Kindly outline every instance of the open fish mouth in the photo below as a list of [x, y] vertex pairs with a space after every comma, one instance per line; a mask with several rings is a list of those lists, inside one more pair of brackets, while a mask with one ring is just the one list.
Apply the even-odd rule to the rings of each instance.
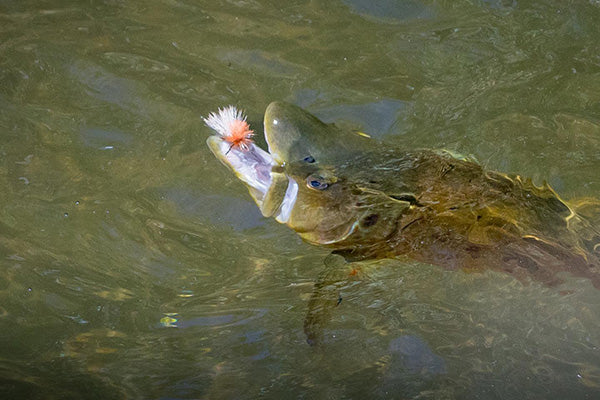
[[238, 178], [255, 191], [255, 193], [251, 193], [256, 201], [262, 202], [272, 182], [271, 169], [276, 166], [270, 154], [253, 143], [249, 144], [248, 150], [243, 150], [232, 147], [229, 143], [218, 136], [210, 136], [207, 141], [209, 147], [215, 156], [235, 173]]
[[296, 182], [281, 172], [277, 171], [282, 169], [274, 160], [271, 154], [252, 143], [248, 144], [246, 149], [234, 147], [220, 136], [212, 135], [207, 140], [207, 144], [215, 156], [225, 165], [234, 172], [238, 179], [245, 183], [252, 197], [264, 215], [268, 217], [273, 216], [277, 221], [285, 224], [288, 220], [296, 200], [298, 186]]

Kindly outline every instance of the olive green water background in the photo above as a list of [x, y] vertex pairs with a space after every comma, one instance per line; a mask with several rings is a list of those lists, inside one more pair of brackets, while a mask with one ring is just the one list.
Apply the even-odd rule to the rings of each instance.
[[204, 143], [210, 133], [200, 117], [230, 103], [243, 107], [260, 137], [263, 110], [271, 100], [286, 100], [301, 105], [328, 122], [361, 129], [402, 148], [444, 148], [473, 156], [489, 168], [548, 181], [565, 199], [600, 196], [600, 2], [595, 0], [380, 1], [346, 0], [279, 1], [265, 0], [41, 1], [0, 1], [0, 399], [592, 399], [600, 397], [600, 292], [583, 279], [571, 279], [554, 289], [498, 273], [454, 272], [405, 260], [385, 260], [367, 269], [342, 292], [343, 299], [325, 333], [325, 343], [315, 348], [306, 345], [302, 325], [313, 283], [323, 269], [327, 250], [305, 244], [289, 229], [261, 216], [244, 187], [215, 159]]

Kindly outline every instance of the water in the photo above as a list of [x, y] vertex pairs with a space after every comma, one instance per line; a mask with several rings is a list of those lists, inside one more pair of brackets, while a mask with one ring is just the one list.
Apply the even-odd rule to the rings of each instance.
[[405, 260], [379, 262], [343, 291], [343, 301], [326, 330], [325, 344], [313, 349], [306, 344], [302, 325], [313, 283], [322, 270], [327, 251], [305, 244], [285, 227], [261, 217], [242, 184], [214, 159], [204, 142], [209, 133], [200, 117], [226, 104], [244, 106], [254, 127], [259, 127], [264, 109], [271, 100], [288, 100], [304, 106], [325, 120], [361, 129], [399, 146], [444, 148], [473, 156], [489, 168], [529, 176], [540, 183], [546, 180], [565, 198], [600, 197], [600, 3], [596, 1], [360, 1], [109, 1], [4, 1], [0, 5], [0, 391], [2, 398], [53, 399], [115, 398], [180, 399], [382, 398], [483, 399], [597, 398], [600, 394], [600, 293], [585, 280], [569, 279], [562, 287], [550, 288], [497, 273], [450, 272]]

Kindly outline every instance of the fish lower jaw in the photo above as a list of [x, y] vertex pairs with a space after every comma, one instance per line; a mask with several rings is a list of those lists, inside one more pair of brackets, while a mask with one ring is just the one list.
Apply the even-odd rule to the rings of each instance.
[[289, 182], [282, 202], [279, 208], [279, 212], [276, 216], [275, 219], [279, 222], [284, 224], [288, 222], [289, 219], [297, 198], [298, 190], [298, 183], [293, 179], [288, 177]]
[[218, 136], [210, 136], [207, 141], [208, 146], [215, 156], [225, 165], [235, 173], [237, 177], [248, 186], [252, 195], [257, 203], [261, 202], [272, 184], [271, 169], [275, 164], [270, 154], [254, 144], [250, 143], [247, 150], [232, 147], [229, 143]]
[[[211, 150], [219, 160], [236, 174], [237, 178], [246, 184], [253, 199], [262, 211], [270, 190], [284, 190], [278, 188], [273, 177], [273, 168], [277, 168], [279, 164], [274, 160], [271, 154], [252, 143], [248, 144], [248, 149], [244, 151], [237, 148], [231, 148], [230, 144], [221, 138], [216, 136], [210, 136], [207, 142]], [[288, 177], [286, 191], [280, 204], [277, 204], [275, 213], [268, 216], [274, 216], [277, 221], [284, 224], [288, 222], [292, 211], [295, 204], [298, 192], [298, 183], [293, 179]]]

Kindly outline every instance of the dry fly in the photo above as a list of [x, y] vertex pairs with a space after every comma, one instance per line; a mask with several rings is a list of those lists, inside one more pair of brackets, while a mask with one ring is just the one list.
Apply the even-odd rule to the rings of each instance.
[[234, 106], [230, 106], [218, 109], [218, 113], [210, 113], [208, 118], [203, 118], [206, 125], [218, 133], [230, 146], [226, 154], [233, 148], [238, 148], [243, 151], [248, 151], [252, 142], [252, 138], [254, 132], [246, 121], [246, 117], [241, 110], [239, 110]]

